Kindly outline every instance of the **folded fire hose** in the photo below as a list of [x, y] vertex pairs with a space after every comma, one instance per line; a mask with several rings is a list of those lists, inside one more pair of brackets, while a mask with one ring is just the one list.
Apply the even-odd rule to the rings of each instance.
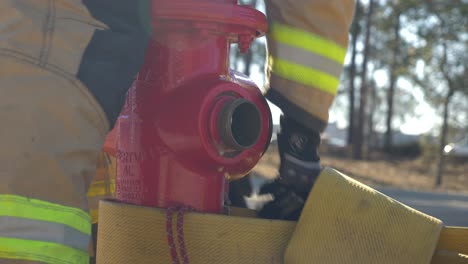
[[[247, 216], [242, 209], [230, 215], [221, 215], [194, 213], [178, 214], [184, 216], [182, 220], [178, 217], [169, 218], [166, 210], [124, 204], [110, 200], [101, 202], [100, 207], [97, 253], [97, 263], [172, 263], [171, 252], [177, 252], [180, 263], [361, 263], [468, 263], [468, 258], [463, 254], [468, 254], [468, 229], [444, 227], [441, 221], [406, 206], [332, 169], [325, 169], [322, 173], [314, 187], [298, 222], [264, 220]], [[175, 230], [173, 236], [172, 251], [168, 243], [168, 230]], [[180, 249], [181, 242], [184, 247], [183, 253]]]

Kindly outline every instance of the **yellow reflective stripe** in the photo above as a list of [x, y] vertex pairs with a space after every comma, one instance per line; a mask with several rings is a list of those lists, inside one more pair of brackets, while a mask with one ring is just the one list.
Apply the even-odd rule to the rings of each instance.
[[115, 182], [116, 181], [113, 180], [109, 181], [96, 181], [92, 183], [87, 193], [88, 198], [89, 197], [110, 195], [115, 193]]
[[94, 224], [98, 223], [99, 212], [98, 209], [92, 209], [91, 211], [90, 209], [91, 220], [92, 224]]
[[85, 264], [89, 262], [89, 256], [87, 252], [82, 251], [58, 244], [54, 243], [31, 240], [8, 238], [4, 238], [0, 237], [0, 259], [11, 259], [20, 260], [35, 261], [53, 264]]
[[293, 63], [277, 58], [271, 58], [270, 60], [272, 63], [272, 70], [274, 74], [285, 79], [297, 82], [307, 86], [311, 86], [327, 93], [334, 95], [336, 95], [338, 88], [339, 83], [339, 79], [334, 76], [328, 74], [320, 71], [297, 64]]
[[90, 235], [91, 233], [91, 220], [89, 214], [80, 209], [76, 208], [59, 205], [57, 204], [15, 195], [0, 195], [0, 216], [8, 216], [57, 223], [65, 225], [75, 229], [85, 234]]
[[335, 61], [343, 65], [347, 50], [336, 43], [332, 41], [319, 36], [310, 32], [308, 32], [279, 23], [272, 23], [271, 30], [270, 34], [273, 40], [288, 45], [303, 49], [312, 52], [330, 59]]

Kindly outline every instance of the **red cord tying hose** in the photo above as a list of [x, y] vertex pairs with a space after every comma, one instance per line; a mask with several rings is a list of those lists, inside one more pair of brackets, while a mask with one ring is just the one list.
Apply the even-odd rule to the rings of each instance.
[[172, 260], [172, 264], [180, 264], [180, 262], [175, 244], [174, 238], [173, 225], [172, 226], [174, 212], [177, 212], [177, 227], [176, 225], [177, 232], [178, 248], [180, 255], [182, 258], [182, 264], [189, 264], [189, 260], [185, 244], [183, 227], [184, 221], [184, 214], [188, 212], [193, 211], [192, 208], [185, 206], [175, 206], [167, 209], [166, 212], [166, 226], [167, 238]]

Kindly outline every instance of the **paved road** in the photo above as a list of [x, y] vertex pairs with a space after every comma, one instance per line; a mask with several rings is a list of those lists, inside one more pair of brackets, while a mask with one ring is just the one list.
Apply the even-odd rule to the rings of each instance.
[[379, 191], [411, 207], [440, 219], [448, 226], [461, 226], [468, 227], [468, 195], [462, 195], [439, 193], [423, 192], [407, 191], [396, 189], [380, 189]]

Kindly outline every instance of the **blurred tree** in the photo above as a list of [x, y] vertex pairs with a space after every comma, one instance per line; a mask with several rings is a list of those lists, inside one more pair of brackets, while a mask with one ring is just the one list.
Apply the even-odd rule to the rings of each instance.
[[[245, 74], [250, 77], [252, 64], [253, 58], [253, 52], [254, 46], [258, 46], [258, 43], [256, 42], [255, 41], [252, 45], [252, 46], [248, 51], [243, 57], [244, 63], [245, 63], [244, 74]], [[257, 6], [257, 0], [252, 0], [246, 3], [244, 4], [248, 4], [256, 8]]]
[[[237, 48], [232, 50], [231, 57], [231, 68], [241, 72], [250, 77], [253, 66], [258, 67], [260, 72], [264, 72], [265, 63], [266, 57], [266, 51], [264, 39], [257, 39], [252, 43], [251, 47], [246, 54], [242, 54]], [[240, 0], [239, 3], [243, 5], [249, 5], [258, 9], [263, 1], [253, 0]]]
[[355, 87], [356, 65], [357, 48], [358, 42], [358, 38], [361, 32], [361, 27], [360, 23], [362, 19], [363, 15], [363, 8], [361, 2], [358, 0], [356, 2], [356, 9], [353, 22], [351, 26], [351, 59], [349, 67], [344, 70], [349, 73], [349, 105], [348, 116], [349, 116], [347, 141], [348, 145], [354, 144], [354, 132], [356, 127], [354, 118], [355, 116]]
[[[368, 81], [368, 85], [370, 90], [368, 118], [368, 122], [367, 133], [366, 137], [368, 140], [367, 144], [369, 149], [376, 146], [378, 144], [377, 141], [377, 137], [375, 129], [375, 114], [379, 105], [380, 105], [379, 99], [377, 95], [377, 90], [378, 88], [376, 83], [374, 79], [372, 79]], [[369, 159], [370, 152], [369, 151], [365, 154], [367, 155], [367, 159]]]
[[444, 148], [447, 143], [447, 137], [450, 125], [451, 116], [452, 112], [462, 111], [466, 109], [453, 109], [452, 103], [456, 97], [464, 98], [465, 103], [468, 97], [468, 1], [464, 0], [439, 1], [436, 0], [425, 2], [420, 9], [414, 11], [413, 21], [417, 26], [417, 31], [415, 32], [423, 44], [418, 48], [416, 53], [420, 59], [417, 67], [413, 71], [413, 80], [422, 87], [428, 100], [437, 109], [441, 110], [443, 123], [439, 135], [440, 136], [438, 154], [439, 158], [435, 182], [436, 186], [441, 185], [445, 164]]
[[[385, 131], [383, 142], [384, 149], [389, 153], [393, 144], [392, 140], [394, 128], [396, 121], [404, 122], [407, 117], [414, 115], [414, 111], [416, 104], [415, 98], [408, 93], [404, 93], [403, 97], [397, 95], [402, 93], [398, 88], [399, 80], [403, 80], [407, 79], [409, 70], [414, 67], [415, 61], [412, 55], [414, 48], [414, 43], [401, 37], [403, 31], [412, 26], [408, 21], [409, 11], [418, 7], [420, 1], [416, 0], [393, 0], [384, 2], [381, 8], [377, 9], [376, 16], [375, 28], [372, 34], [372, 41], [371, 60], [376, 69], [383, 70], [388, 74], [388, 83], [383, 85], [381, 81], [382, 87], [378, 87], [378, 94], [386, 104], [382, 104], [375, 110], [380, 112], [375, 115], [384, 115], [379, 118]], [[384, 89], [386, 85], [387, 89]]]
[[393, 29], [393, 43], [391, 43], [392, 49], [392, 60], [390, 68], [390, 80], [387, 98], [387, 111], [386, 122], [385, 145], [385, 151], [390, 152], [392, 145], [392, 122], [394, 110], [393, 111], [394, 105], [395, 85], [399, 76], [397, 74], [399, 48], [400, 42], [400, 31], [401, 23], [400, 25], [401, 8], [398, 4], [398, 0], [393, 9], [394, 24]]
[[353, 159], [362, 159], [363, 157], [364, 131], [366, 119], [367, 95], [368, 90], [367, 75], [368, 62], [369, 58], [370, 44], [370, 37], [372, 26], [372, 20], [375, 2], [375, 0], [370, 0], [368, 10], [366, 16], [366, 29], [364, 43], [364, 51], [362, 67], [361, 76], [360, 99], [358, 121], [356, 132], [355, 139], [353, 146]]

